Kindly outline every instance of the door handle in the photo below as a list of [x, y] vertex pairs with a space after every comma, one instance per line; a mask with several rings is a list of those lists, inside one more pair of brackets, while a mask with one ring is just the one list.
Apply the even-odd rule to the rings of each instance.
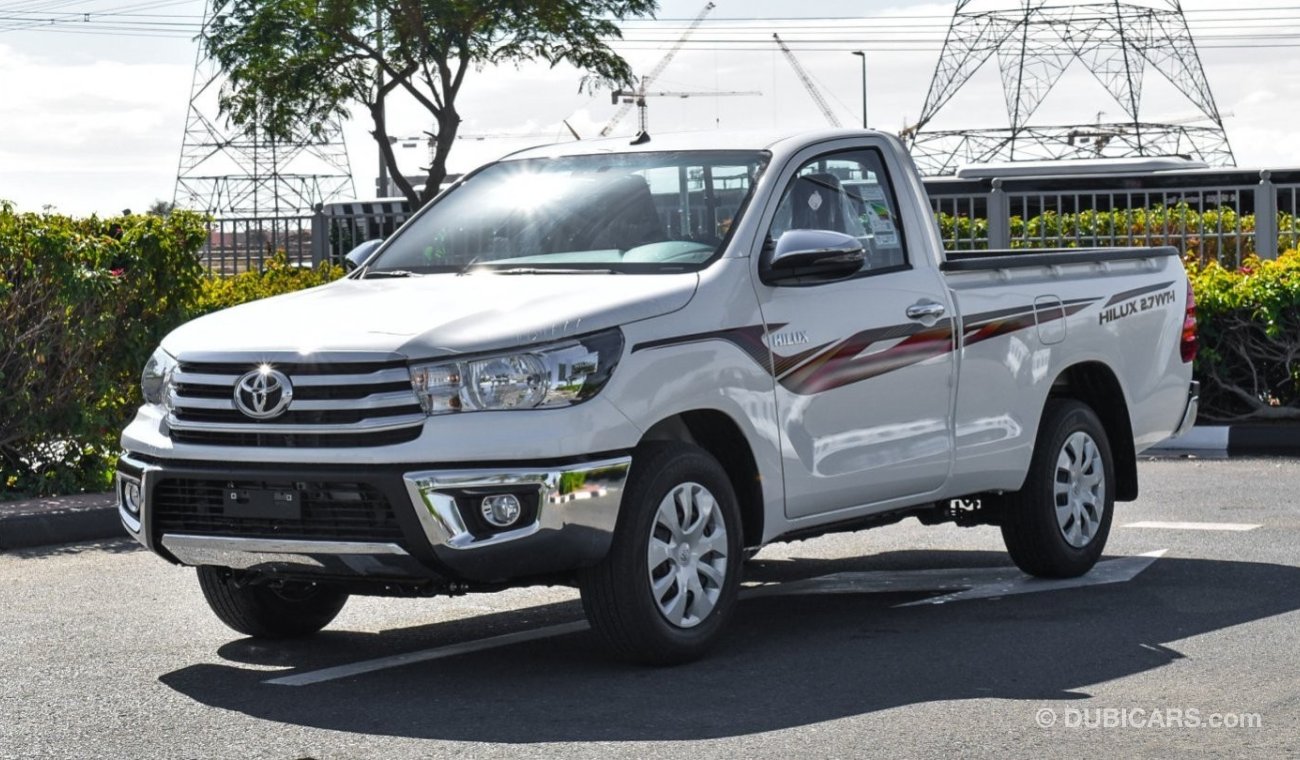
[[932, 302], [921, 302], [910, 306], [906, 310], [906, 315], [909, 319], [918, 320], [924, 320], [937, 319], [945, 313], [946, 308], [942, 303]]

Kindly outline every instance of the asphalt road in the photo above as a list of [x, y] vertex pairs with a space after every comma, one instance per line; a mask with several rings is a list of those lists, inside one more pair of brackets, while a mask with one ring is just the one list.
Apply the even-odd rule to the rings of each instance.
[[[543, 756], [609, 758], [948, 756], [971, 757], [1173, 756], [1298, 757], [1300, 744], [1300, 460], [1148, 461], [1141, 466], [1143, 497], [1118, 511], [1101, 584], [1056, 589], [1015, 579], [995, 528], [923, 527], [913, 520], [876, 530], [766, 548], [752, 564], [746, 578], [754, 584], [724, 642], [710, 659], [674, 669], [626, 667], [604, 656], [588, 630], [546, 636], [553, 626], [582, 620], [574, 591], [544, 588], [435, 600], [354, 599], [327, 632], [305, 643], [269, 646], [234, 635], [207, 612], [191, 571], [171, 567], [125, 541], [0, 553], [0, 757], [378, 758]], [[338, 678], [323, 669], [432, 649], [445, 656]], [[441, 648], [513, 633], [540, 638], [458, 654]], [[1196, 523], [1182, 528], [1122, 526], [1151, 521]], [[293, 676], [325, 679], [298, 686], [266, 682]], [[942, 605], [924, 602], [951, 593]]]

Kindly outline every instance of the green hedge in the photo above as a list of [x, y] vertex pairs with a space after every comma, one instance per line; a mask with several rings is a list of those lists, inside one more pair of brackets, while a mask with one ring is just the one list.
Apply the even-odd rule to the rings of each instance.
[[[1252, 214], [1240, 215], [1228, 208], [1197, 211], [1184, 204], [1140, 209], [1080, 212], [1067, 214], [1048, 212], [1027, 220], [1017, 216], [1010, 217], [1010, 235], [1012, 248], [1089, 247], [1124, 245], [1174, 245], [1195, 256], [1200, 261], [1221, 260], [1232, 263], [1255, 252], [1255, 218]], [[945, 212], [937, 215], [943, 239], [956, 242], [954, 246], [958, 250], [984, 249], [988, 247], [988, 223], [986, 219], [954, 216]], [[1296, 243], [1298, 219], [1282, 212], [1279, 216], [1279, 253]]]
[[1247, 259], [1240, 268], [1226, 268], [1216, 263], [1187, 262], [1196, 296], [1201, 347], [1196, 364], [1196, 375], [1202, 384], [1201, 417], [1210, 422], [1300, 420], [1300, 252], [1288, 251], [1275, 260]]
[[339, 267], [297, 270], [277, 259], [265, 271], [225, 279], [209, 277], [197, 258], [207, 236], [205, 217], [181, 211], [164, 218], [155, 216], [75, 219], [54, 214], [20, 213], [0, 202], [0, 357], [0, 498], [107, 489], [121, 430], [139, 404], [139, 372], [162, 337], [177, 325], [202, 313], [258, 298], [320, 284], [343, 274]]

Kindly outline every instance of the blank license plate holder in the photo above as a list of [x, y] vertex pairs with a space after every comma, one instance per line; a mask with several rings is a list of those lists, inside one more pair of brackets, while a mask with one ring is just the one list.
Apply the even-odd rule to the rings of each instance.
[[224, 512], [227, 517], [256, 519], [301, 520], [301, 496], [296, 490], [255, 488], [227, 487], [223, 493]]

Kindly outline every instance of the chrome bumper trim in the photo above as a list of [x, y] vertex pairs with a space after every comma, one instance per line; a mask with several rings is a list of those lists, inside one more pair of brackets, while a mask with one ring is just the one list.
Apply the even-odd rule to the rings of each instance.
[[[415, 427], [423, 424], [427, 419], [427, 415], [420, 413], [400, 416], [375, 417], [344, 425], [300, 425], [265, 423], [223, 423], [180, 421], [169, 413], [167, 422], [170, 429], [185, 432], [300, 434], [345, 435], [359, 433], [384, 432]], [[416, 403], [413, 396], [411, 405]], [[183, 401], [179, 401], [177, 405], [183, 405]]]
[[[488, 547], [523, 539], [546, 530], [559, 530], [568, 527], [583, 527], [612, 535], [616, 522], [623, 489], [631, 463], [630, 455], [598, 461], [554, 468], [509, 470], [505, 469], [441, 470], [406, 473], [403, 477], [426, 536], [432, 544], [458, 550]], [[538, 489], [538, 514], [532, 524], [484, 538], [477, 538], [472, 534], [453, 497], [446, 492], [461, 489], [493, 489], [505, 490]]]
[[[150, 497], [150, 487], [153, 479], [159, 471], [158, 467], [135, 460], [128, 455], [123, 455], [119, 460], [114, 482], [114, 488], [120, 520], [130, 536], [143, 546], [151, 549], [147, 527], [149, 523]], [[123, 489], [126, 481], [133, 481], [140, 484], [142, 501], [138, 517], [126, 509]], [[133, 472], [123, 471], [124, 466]]]
[[[484, 582], [509, 582], [520, 578], [560, 576], [603, 560], [610, 548], [631, 463], [630, 455], [597, 461], [550, 468], [442, 470], [407, 473], [404, 477], [418, 519], [438, 561], [460, 579]], [[531, 524], [497, 534], [474, 536], [459, 509], [453, 494], [462, 488], [482, 493], [497, 489], [518, 491], [537, 488], [537, 513]]]
[[1171, 437], [1176, 438], [1181, 436], [1188, 432], [1194, 425], [1198, 414], [1199, 404], [1199, 389], [1200, 383], [1197, 381], [1192, 381], [1189, 386], [1187, 403], [1182, 419], [1180, 423], [1173, 433]]
[[315, 571], [330, 570], [331, 562], [337, 562], [352, 572], [362, 575], [388, 575], [399, 569], [385, 561], [386, 557], [410, 560], [409, 554], [397, 544], [387, 543], [246, 538], [176, 534], [163, 534], [160, 544], [184, 565], [209, 565], [243, 570], [256, 568], [275, 567]]

